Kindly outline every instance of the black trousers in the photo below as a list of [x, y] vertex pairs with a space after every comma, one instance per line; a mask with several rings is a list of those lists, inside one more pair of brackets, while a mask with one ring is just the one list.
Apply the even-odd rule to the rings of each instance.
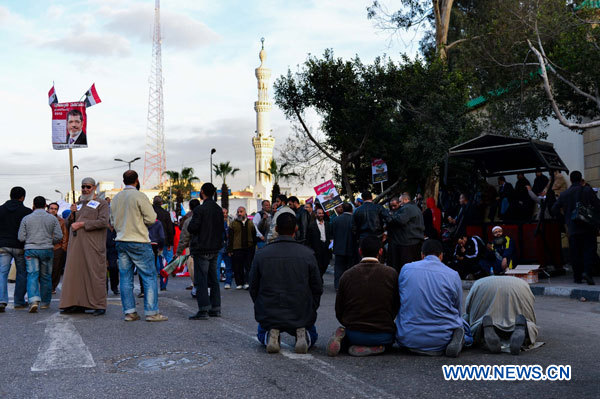
[[354, 255], [347, 255], [349, 256], [341, 255], [335, 255], [334, 264], [334, 286], [337, 291], [339, 285], [339, 281], [343, 273], [354, 265]]
[[110, 280], [110, 289], [114, 292], [118, 291], [119, 285], [119, 280], [118, 257], [118, 252], [114, 251], [107, 252], [107, 266], [109, 277], [107, 280], [107, 291], [108, 289], [108, 283]]
[[413, 245], [406, 245], [390, 244], [388, 249], [389, 251], [389, 257], [391, 265], [399, 274], [401, 269], [405, 264], [421, 260], [421, 254], [422, 242], [418, 243]]
[[315, 254], [321, 277], [324, 275], [329, 265], [331, 257], [328, 246], [328, 243], [320, 241], [317, 248], [312, 248]]
[[233, 250], [232, 257], [232, 266], [236, 285], [243, 285], [249, 283], [248, 279], [251, 266], [254, 255], [254, 248], [250, 248], [246, 249], [241, 249]]
[[60, 281], [61, 276], [63, 272], [66, 261], [66, 252], [61, 248], [54, 250], [53, 264], [51, 277], [52, 279], [52, 290], [54, 291], [58, 285]]
[[581, 281], [583, 272], [592, 277], [592, 271], [596, 257], [597, 242], [595, 234], [578, 234], [569, 236], [569, 249], [574, 278], [575, 281]]

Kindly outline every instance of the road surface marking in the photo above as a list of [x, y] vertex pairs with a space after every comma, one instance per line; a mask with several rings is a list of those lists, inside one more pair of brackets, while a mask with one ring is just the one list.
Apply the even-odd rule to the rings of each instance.
[[90, 352], [69, 317], [57, 313], [38, 323], [46, 323], [44, 337], [38, 351], [37, 357], [30, 371], [44, 371], [56, 369], [91, 367], [95, 367], [96, 365]]

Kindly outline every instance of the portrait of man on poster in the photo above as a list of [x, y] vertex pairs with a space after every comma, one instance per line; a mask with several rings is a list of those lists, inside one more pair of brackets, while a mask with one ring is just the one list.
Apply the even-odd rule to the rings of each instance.
[[81, 111], [77, 109], [72, 109], [68, 112], [66, 120], [67, 127], [66, 142], [71, 149], [74, 145], [75, 147], [82, 146], [87, 146], [87, 140], [86, 133], [83, 128], [84, 126], [84, 118]]

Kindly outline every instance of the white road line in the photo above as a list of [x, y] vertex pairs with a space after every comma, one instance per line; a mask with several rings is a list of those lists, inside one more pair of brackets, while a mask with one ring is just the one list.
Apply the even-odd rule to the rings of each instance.
[[30, 371], [44, 371], [56, 369], [92, 367], [96, 366], [93, 357], [72, 322], [68, 316], [63, 316], [59, 312], [38, 323], [47, 323], [42, 342], [39, 348], [37, 357]]
[[[282, 342], [281, 346], [287, 349], [283, 349], [279, 352], [287, 358], [300, 362], [308, 368], [318, 372], [327, 378], [335, 382], [338, 386], [345, 387], [353, 393], [362, 397], [395, 398], [395, 396], [344, 371], [336, 368], [335, 366], [310, 354], [297, 354], [293, 352], [293, 347], [287, 344]], [[240, 326], [226, 319], [220, 318], [217, 320], [226, 328], [255, 342], [257, 342], [256, 336], [249, 333]], [[169, 298], [159, 298], [162, 300], [182, 309], [193, 311], [190, 306], [182, 302]]]

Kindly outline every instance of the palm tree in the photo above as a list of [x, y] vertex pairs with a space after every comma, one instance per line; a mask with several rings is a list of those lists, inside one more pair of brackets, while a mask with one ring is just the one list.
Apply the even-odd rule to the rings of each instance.
[[283, 163], [279, 168], [274, 158], [272, 159], [269, 165], [269, 169], [266, 171], [258, 171], [262, 174], [269, 177], [273, 181], [272, 196], [272, 203], [275, 202], [276, 197], [280, 194], [280, 190], [279, 183], [280, 179], [287, 179], [298, 176], [298, 174], [294, 172], [284, 172], [288, 165], [288, 163]]
[[[190, 167], [184, 167], [180, 172], [169, 170], [162, 172], [169, 177], [170, 187], [176, 199], [176, 214], [180, 216], [181, 210], [181, 205], [184, 200], [189, 200], [191, 197], [191, 192], [193, 189], [193, 182], [200, 181], [198, 177], [194, 176], [194, 170]], [[172, 195], [169, 189], [165, 189], [159, 194], [164, 198], [169, 198], [170, 203], [172, 200]]]
[[239, 170], [239, 168], [234, 168], [231, 166], [229, 161], [217, 164], [213, 164], [213, 169], [216, 176], [220, 176], [223, 180], [223, 183], [221, 189], [221, 207], [229, 209], [229, 190], [226, 184], [226, 179], [228, 175], [234, 176]]

